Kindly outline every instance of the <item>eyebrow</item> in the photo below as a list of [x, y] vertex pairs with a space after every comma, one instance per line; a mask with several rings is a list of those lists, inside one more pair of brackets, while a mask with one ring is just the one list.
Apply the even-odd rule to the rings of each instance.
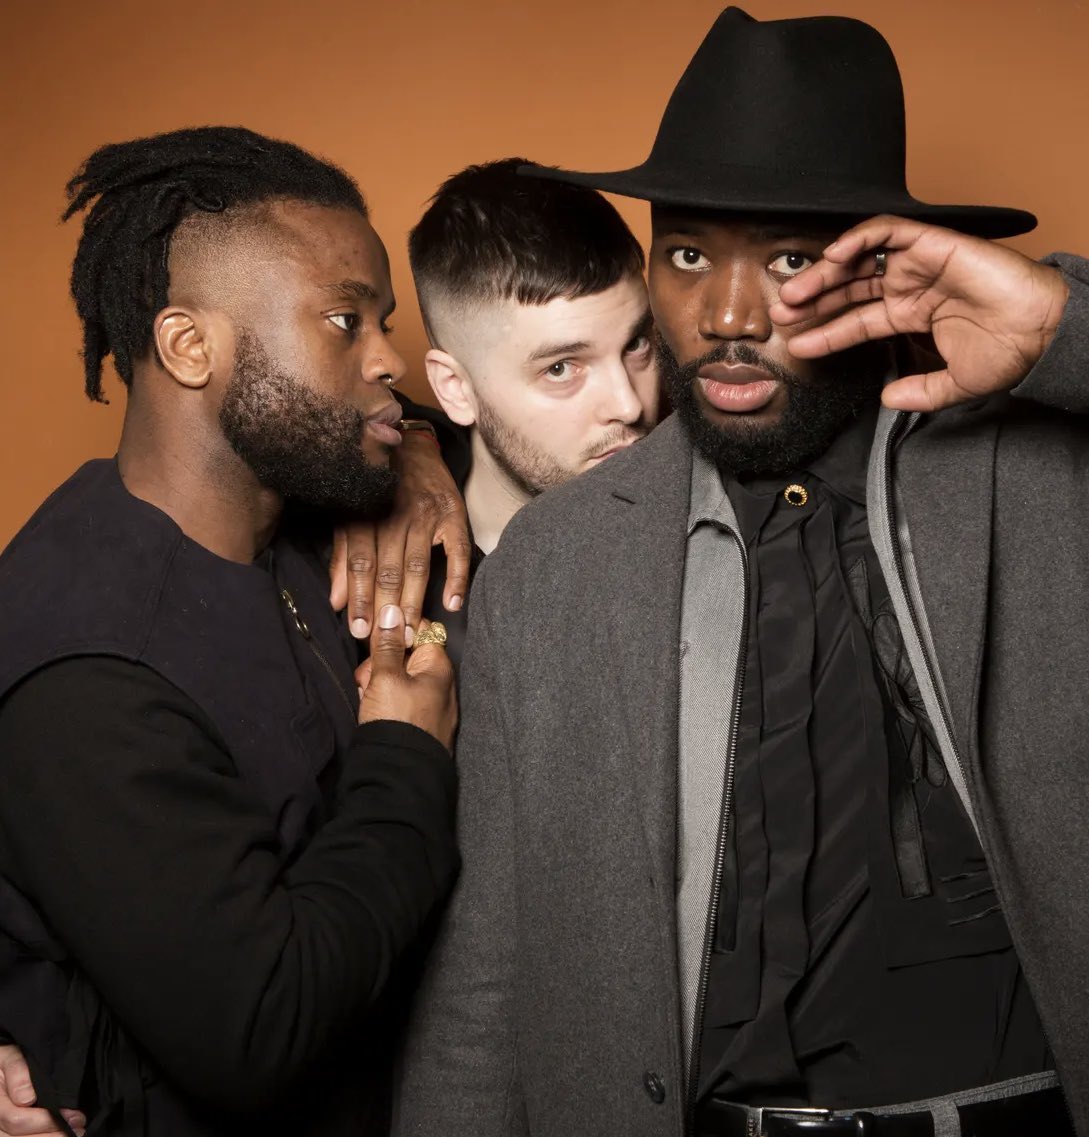
[[378, 294], [374, 287], [363, 281], [352, 279], [346, 279], [326, 286], [324, 290], [328, 293], [338, 298], [351, 301], [374, 301], [378, 300]]
[[649, 333], [653, 323], [653, 316], [649, 306], [643, 312], [641, 316], [634, 321], [629, 330], [626, 343], [640, 335]]
[[[334, 284], [326, 286], [324, 291], [334, 298], [349, 302], [375, 302], [380, 298], [376, 289], [366, 282], [354, 279], [346, 279]], [[396, 309], [396, 300], [392, 299], [387, 308], [382, 312], [380, 317], [382, 321], [387, 321]]]
[[587, 341], [576, 341], [567, 343], [546, 345], [535, 350], [527, 358], [527, 362], [531, 363], [541, 361], [548, 358], [574, 354], [587, 350], [592, 345]]
[[[534, 363], [547, 359], [577, 354], [592, 348], [593, 344], [588, 341], [576, 341], [570, 343], [546, 345], [532, 352], [527, 358], [527, 362]], [[647, 332], [652, 322], [652, 314], [648, 306], [638, 318], [631, 325], [625, 343], [629, 342], [638, 335]]]

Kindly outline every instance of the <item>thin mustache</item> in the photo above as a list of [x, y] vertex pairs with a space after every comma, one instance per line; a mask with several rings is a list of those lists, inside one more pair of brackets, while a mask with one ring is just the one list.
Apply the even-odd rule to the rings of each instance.
[[618, 446], [637, 441], [645, 437], [647, 432], [644, 428], [634, 430], [627, 430], [607, 437], [595, 446], [592, 452], [585, 455], [584, 460], [599, 457]]
[[716, 363], [737, 364], [761, 368], [777, 379], [787, 384], [797, 385], [800, 381], [793, 372], [767, 357], [750, 345], [743, 343], [727, 343], [703, 356], [680, 367], [680, 374], [689, 380], [694, 380], [703, 367]]

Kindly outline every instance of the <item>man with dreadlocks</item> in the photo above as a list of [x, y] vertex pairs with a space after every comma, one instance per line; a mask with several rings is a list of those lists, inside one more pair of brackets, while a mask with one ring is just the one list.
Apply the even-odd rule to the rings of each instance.
[[27, 1052], [40, 1100], [71, 1131], [59, 1108], [83, 1106], [95, 1131], [168, 1137], [242, 1132], [352, 1134], [382, 1131], [384, 1050], [380, 993], [451, 883], [457, 867], [451, 820], [455, 776], [449, 754], [456, 716], [450, 666], [440, 645], [425, 642], [406, 658], [404, 614], [395, 604], [381, 608], [364, 665], [328, 604], [324, 571], [287, 503], [372, 515], [390, 502], [397, 480], [389, 465], [401, 412], [388, 390], [405, 369], [386, 337], [393, 300], [386, 255], [357, 186], [340, 170], [291, 145], [236, 128], [198, 128], [100, 148], [70, 183], [68, 217], [89, 207], [71, 278], [83, 330], [87, 395], [101, 400], [101, 362], [110, 354], [129, 392], [117, 460], [88, 462], [47, 500], [0, 559], [0, 1023]]

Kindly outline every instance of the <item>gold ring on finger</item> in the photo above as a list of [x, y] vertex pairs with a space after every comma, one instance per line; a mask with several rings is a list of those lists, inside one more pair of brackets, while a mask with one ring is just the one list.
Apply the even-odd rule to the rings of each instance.
[[414, 636], [413, 646], [418, 647], [424, 644], [437, 644], [441, 646], [447, 642], [447, 632], [443, 623], [439, 621], [432, 621], [428, 627], [419, 627]]

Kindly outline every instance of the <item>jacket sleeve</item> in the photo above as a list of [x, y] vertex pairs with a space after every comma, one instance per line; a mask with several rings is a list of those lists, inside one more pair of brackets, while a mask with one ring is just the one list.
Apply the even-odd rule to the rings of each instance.
[[155, 672], [126, 660], [91, 657], [58, 662], [32, 675], [0, 704], [0, 868], [34, 904], [113, 1014], [172, 1082], [219, 1110], [246, 1111], [267, 1107], [309, 1069], [377, 997], [396, 959], [446, 893], [457, 868], [452, 828], [455, 787], [453, 763], [439, 742], [407, 723], [373, 723], [360, 728], [343, 761], [336, 812], [288, 868], [278, 843], [275, 822], [240, 779], [213, 725], [191, 701]]
[[459, 780], [458, 836], [463, 868], [412, 1009], [399, 1078], [395, 1088], [393, 1137], [495, 1137], [528, 1133], [519, 1077], [514, 1014], [517, 920], [517, 858], [511, 772], [508, 761], [496, 657], [498, 642], [489, 619], [486, 561], [474, 581], [462, 696], [462, 723], [457, 745]]
[[1079, 414], [1089, 414], [1089, 260], [1071, 254], [1055, 253], [1043, 258], [1043, 263], [1060, 268], [1070, 292], [1057, 333], [1045, 352], [1028, 374], [1012, 391], [1014, 397], [1028, 399], [1062, 410]]

